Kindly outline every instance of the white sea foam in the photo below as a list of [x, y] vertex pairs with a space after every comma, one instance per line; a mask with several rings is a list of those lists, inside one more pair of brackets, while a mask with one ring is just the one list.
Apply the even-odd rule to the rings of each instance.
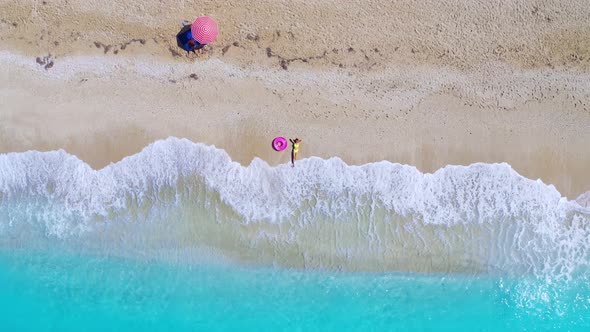
[[[36, 227], [43, 237], [65, 241], [90, 237], [99, 229], [106, 234], [105, 224], [149, 223], [150, 216], [156, 214], [165, 220], [167, 233], [193, 237], [195, 242], [210, 240], [211, 236], [231, 232], [236, 239], [232, 245], [250, 247], [253, 253], [262, 257], [265, 250], [274, 254], [270, 261], [283, 259], [295, 245], [307, 266], [353, 265], [373, 261], [380, 266], [404, 269], [405, 264], [423, 264], [425, 259], [441, 269], [458, 269], [462, 268], [504, 270], [515, 269], [553, 275], [571, 275], [588, 266], [590, 258], [590, 211], [573, 201], [568, 201], [552, 186], [522, 177], [507, 164], [475, 164], [468, 166], [447, 166], [431, 174], [422, 174], [416, 167], [385, 162], [350, 167], [337, 157], [327, 160], [312, 158], [301, 160], [294, 169], [286, 164], [273, 167], [257, 158], [246, 168], [232, 161], [225, 151], [184, 139], [171, 138], [151, 144], [139, 153], [97, 171], [65, 151], [12, 153], [0, 155], [0, 242], [7, 242], [7, 237], [15, 238], [28, 227]], [[190, 210], [186, 218], [162, 216], [161, 211], [173, 207]], [[208, 245], [223, 246], [225, 242], [222, 236]], [[142, 230], [157, 233], [163, 229]]]
[[590, 191], [589, 191], [580, 195], [576, 200], [576, 202], [582, 206], [587, 208], [590, 209]]

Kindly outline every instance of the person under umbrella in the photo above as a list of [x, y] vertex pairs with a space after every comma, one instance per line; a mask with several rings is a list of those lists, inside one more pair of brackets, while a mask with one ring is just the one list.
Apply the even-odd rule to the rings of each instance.
[[211, 18], [207, 16], [203, 16], [198, 18], [188, 27], [183, 28], [177, 36], [179, 46], [188, 52], [194, 51], [203, 48], [206, 44], [214, 42], [218, 34], [218, 28], [216, 22]]
[[195, 51], [203, 48], [206, 44], [201, 44], [196, 41], [193, 39], [189, 39], [185, 48], [188, 51], [193, 51], [191, 52], [195, 53]]

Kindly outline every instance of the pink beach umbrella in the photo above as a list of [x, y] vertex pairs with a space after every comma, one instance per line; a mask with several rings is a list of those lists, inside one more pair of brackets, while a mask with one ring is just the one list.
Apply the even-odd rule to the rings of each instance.
[[191, 24], [191, 31], [193, 38], [201, 44], [207, 44], [213, 42], [216, 38], [218, 34], [218, 28], [216, 22], [211, 18], [207, 16], [203, 16], [198, 18]]

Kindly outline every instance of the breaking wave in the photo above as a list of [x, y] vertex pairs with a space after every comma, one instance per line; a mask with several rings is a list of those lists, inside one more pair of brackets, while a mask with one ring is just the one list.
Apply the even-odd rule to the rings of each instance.
[[568, 279], [578, 274], [588, 274], [590, 262], [590, 209], [565, 198], [552, 186], [522, 177], [507, 164], [475, 164], [468, 166], [447, 166], [431, 174], [425, 174], [411, 166], [382, 162], [351, 167], [338, 158], [328, 159], [310, 158], [299, 161], [295, 169], [286, 164], [272, 167], [258, 158], [245, 168], [232, 160], [225, 151], [184, 139], [170, 138], [151, 144], [139, 153], [97, 171], [66, 151], [12, 153], [0, 155], [0, 248], [56, 248], [105, 251], [111, 254], [154, 258], [165, 257], [186, 260], [205, 255], [248, 263], [324, 269], [381, 271], [460, 272], [518, 274], [526, 273]]

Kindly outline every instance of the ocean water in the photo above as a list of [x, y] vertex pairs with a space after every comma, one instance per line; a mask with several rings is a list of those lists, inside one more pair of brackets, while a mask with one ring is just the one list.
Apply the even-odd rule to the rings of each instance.
[[3, 314], [2, 325], [4, 331], [139, 331], [410, 331], [586, 331], [590, 323], [590, 290], [587, 281], [565, 285], [551, 284], [530, 277], [506, 278], [495, 276], [383, 273], [343, 273], [291, 270], [272, 268], [251, 268], [217, 265], [173, 265], [107, 257], [21, 252], [0, 255], [0, 305]]
[[587, 331], [590, 327], [590, 209], [564, 197], [552, 186], [522, 177], [507, 164], [475, 164], [468, 166], [447, 166], [432, 174], [423, 174], [414, 167], [384, 162], [351, 167], [338, 159], [311, 158], [300, 161], [295, 169], [287, 165], [271, 167], [259, 159], [244, 167], [232, 161], [223, 150], [173, 137], [147, 146], [142, 152], [97, 171], [65, 151], [0, 154], [0, 307], [3, 330], [188, 330], [330, 330], [517, 331]]

